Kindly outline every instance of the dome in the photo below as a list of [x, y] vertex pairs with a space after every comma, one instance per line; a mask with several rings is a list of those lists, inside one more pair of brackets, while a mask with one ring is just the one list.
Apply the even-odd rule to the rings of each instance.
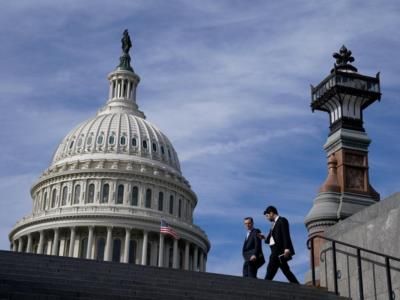
[[157, 127], [146, 120], [127, 111], [128, 112], [100, 113], [95, 117], [82, 123], [68, 133], [58, 147], [54, 155], [52, 162], [52, 167], [68, 162], [77, 160], [82, 161], [99, 158], [100, 157], [113, 159], [117, 158], [129, 161], [136, 161], [144, 163], [153, 164], [172, 172], [180, 173], [180, 167], [177, 155], [171, 143], [166, 136]]
[[[129, 53], [130, 43], [129, 36], [125, 30], [123, 40], [123, 53], [120, 59], [120, 65], [108, 75], [109, 85], [108, 100], [95, 116], [81, 123], [68, 133], [56, 149], [50, 165], [43, 173], [31, 189], [33, 212], [16, 223], [9, 236], [13, 251], [52, 255], [56, 255], [175, 268], [198, 271], [205, 271], [207, 254], [210, 248], [210, 243], [204, 231], [193, 223], [193, 213], [197, 203], [197, 198], [189, 183], [182, 175], [177, 154], [169, 139], [154, 125], [148, 121], [136, 103], [136, 89], [140, 79], [131, 66]], [[167, 224], [171, 229], [163, 229], [162, 224]]]

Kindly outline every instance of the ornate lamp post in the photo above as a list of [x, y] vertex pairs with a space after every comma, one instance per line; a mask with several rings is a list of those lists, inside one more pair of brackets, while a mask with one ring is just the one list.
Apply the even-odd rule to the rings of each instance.
[[[343, 45], [339, 52], [333, 54], [336, 63], [328, 76], [315, 87], [311, 86], [311, 94], [312, 98], [311, 105], [312, 111], [318, 110], [328, 112], [330, 121], [330, 133], [324, 146], [328, 160], [328, 177], [322, 185], [311, 209], [305, 219], [305, 223], [310, 237], [324, 232], [326, 228], [335, 224], [339, 221], [380, 200], [379, 194], [374, 190], [369, 181], [368, 148], [371, 141], [368, 137], [363, 126], [363, 110], [381, 98], [379, 73], [374, 77], [363, 75], [351, 64], [354, 60], [351, 52]], [[316, 254], [315, 265], [319, 265], [319, 252], [322, 241], [315, 240], [314, 249]]]

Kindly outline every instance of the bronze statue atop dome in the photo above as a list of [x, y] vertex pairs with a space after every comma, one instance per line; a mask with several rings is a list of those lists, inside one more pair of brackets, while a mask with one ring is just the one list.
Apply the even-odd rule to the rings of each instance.
[[117, 68], [122, 70], [126, 70], [134, 72], [133, 69], [130, 64], [131, 58], [129, 54], [129, 51], [132, 46], [132, 43], [127, 29], [125, 29], [123, 33], [123, 36], [121, 40], [122, 45], [122, 49], [123, 53], [121, 57], [120, 58], [120, 63], [118, 67]]
[[129, 54], [129, 51], [132, 46], [131, 40], [127, 29], [125, 29], [123, 33], [123, 36], [121, 40], [123, 53], [125, 54]]

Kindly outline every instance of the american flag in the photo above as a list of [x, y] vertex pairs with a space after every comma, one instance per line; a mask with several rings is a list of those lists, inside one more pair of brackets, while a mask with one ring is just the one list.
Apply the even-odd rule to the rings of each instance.
[[177, 233], [173, 230], [165, 220], [161, 219], [160, 232], [161, 233], [170, 235], [175, 239], [179, 239], [179, 237]]

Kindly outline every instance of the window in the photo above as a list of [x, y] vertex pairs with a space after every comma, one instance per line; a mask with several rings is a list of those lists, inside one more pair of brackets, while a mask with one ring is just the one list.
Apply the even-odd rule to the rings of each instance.
[[134, 240], [130, 240], [129, 251], [129, 263], [134, 263], [132, 264], [136, 263], [136, 256], [137, 242]]
[[162, 145], [161, 148], [161, 152], [163, 156], [165, 153], [164, 147]]
[[74, 144], [74, 141], [71, 141], [69, 148], [69, 149], [73, 149], [72, 148]]
[[64, 186], [62, 192], [62, 201], [61, 205], [64, 206], [67, 204], [68, 189], [67, 186]]
[[114, 135], [111, 135], [109, 138], [109, 143], [110, 145], [114, 145], [115, 141], [115, 139]]
[[121, 240], [119, 239], [114, 239], [113, 244], [112, 261], [115, 262], [120, 262], [121, 250]]
[[103, 192], [101, 200], [101, 203], [107, 203], [109, 199], [109, 184], [104, 184], [103, 187]]
[[170, 195], [169, 204], [169, 213], [172, 214], [173, 214], [174, 208], [174, 199], [173, 195]]
[[157, 150], [156, 143], [153, 142], [152, 144], [152, 148], [155, 153]]
[[99, 238], [97, 241], [97, 252], [96, 259], [99, 260], [104, 260], [105, 241], [105, 239], [103, 238]]
[[179, 199], [178, 208], [178, 217], [181, 217], [182, 215], [182, 199]]
[[131, 205], [134, 206], [138, 206], [138, 187], [134, 186], [132, 189]]
[[143, 142], [143, 148], [146, 149], [147, 149], [147, 142], [145, 139]]
[[89, 186], [88, 191], [88, 198], [87, 203], [92, 203], [94, 202], [94, 198], [95, 186], [92, 182]]
[[101, 145], [102, 143], [103, 145], [103, 138], [104, 140], [103, 135], [99, 135], [101, 136], [98, 136], [97, 140], [97, 144]]
[[91, 145], [92, 141], [92, 136], [89, 136], [87, 140], [87, 145]]
[[77, 145], [79, 148], [82, 144], [82, 138], [79, 138], [78, 143], [77, 141]]
[[163, 192], [159, 192], [158, 203], [158, 210], [161, 211], [163, 210]]
[[123, 204], [124, 190], [124, 184], [123, 186], [122, 184], [118, 186], [117, 199], [116, 203], [119, 204]]
[[75, 187], [74, 194], [74, 204], [79, 204], [80, 200], [81, 187], [78, 183]]
[[127, 144], [126, 143], [126, 139], [125, 136], [122, 136], [120, 140], [120, 144], [123, 145]]
[[168, 155], [171, 160], [171, 154], [170, 149], [166, 150], [168, 151]]
[[135, 147], [137, 146], [137, 142], [136, 138], [132, 138], [132, 146]]
[[56, 195], [57, 191], [55, 188], [52, 192], [52, 195], [51, 206], [53, 209], [56, 205]]
[[151, 265], [152, 251], [152, 244], [149, 242], [148, 241], [147, 248], [147, 253], [146, 262], [145, 266], [146, 265], [150, 266]]
[[79, 258], [87, 258], [86, 255], [87, 254], [88, 240], [89, 239], [85, 238], [81, 240], [79, 251]]
[[146, 192], [146, 196], [145, 207], [147, 208], [151, 208], [151, 203], [152, 193], [151, 189], [147, 189]]

